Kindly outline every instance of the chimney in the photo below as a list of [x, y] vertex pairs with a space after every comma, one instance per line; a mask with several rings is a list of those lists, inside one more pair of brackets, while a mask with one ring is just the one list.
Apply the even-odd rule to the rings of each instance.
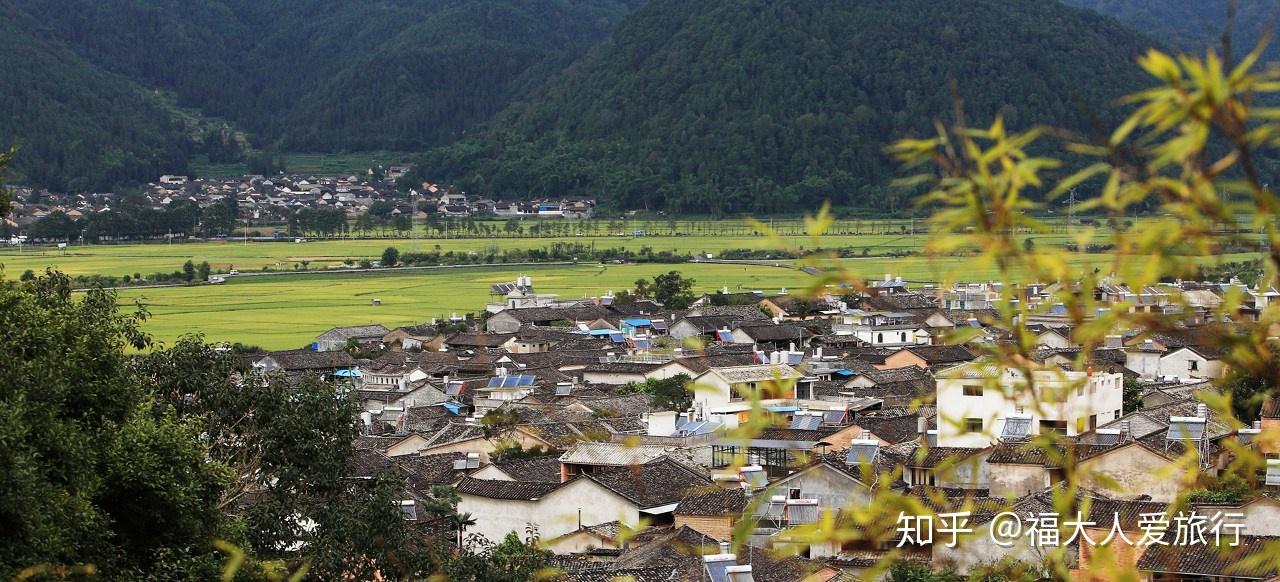
[[917, 431], [919, 435], [924, 435], [928, 429], [928, 419], [923, 416], [918, 416]]
[[721, 554], [726, 554], [730, 553], [731, 546], [729, 542], [721, 541], [723, 542], [719, 542], [719, 546]]

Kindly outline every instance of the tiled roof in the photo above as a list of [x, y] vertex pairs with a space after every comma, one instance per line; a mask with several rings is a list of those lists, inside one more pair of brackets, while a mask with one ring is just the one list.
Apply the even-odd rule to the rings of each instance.
[[576, 444], [560, 456], [560, 461], [565, 463], [607, 466], [624, 466], [641, 465], [657, 459], [668, 453], [667, 447], [648, 445], [640, 445], [628, 446], [624, 444], [605, 442], [581, 442]]
[[776, 378], [787, 379], [796, 379], [803, 376], [796, 370], [785, 364], [765, 364], [759, 365], [714, 368], [709, 372], [717, 374], [730, 383], [771, 381]]
[[320, 352], [307, 349], [270, 352], [254, 356], [254, 362], [270, 356], [283, 370], [301, 370], [342, 368], [353, 367], [359, 362], [345, 351], [338, 351]]
[[459, 494], [470, 495], [492, 499], [533, 501], [541, 498], [560, 487], [561, 483], [534, 482], [476, 479], [467, 476], [458, 483], [456, 490]]
[[906, 456], [908, 466], [922, 468], [934, 468], [946, 462], [960, 462], [985, 450], [984, 448], [950, 447], [923, 447], [912, 444], [908, 446], [914, 447]]
[[628, 467], [623, 467], [583, 476], [594, 481], [635, 503], [642, 508], [648, 508], [680, 502], [690, 489], [709, 484], [708, 478], [669, 458], [664, 458], [647, 464]]
[[561, 479], [560, 462], [557, 456], [541, 456], [495, 463], [494, 466], [517, 481], [536, 482], [559, 483]]
[[370, 325], [338, 327], [333, 328], [321, 334], [321, 337], [332, 335], [341, 338], [365, 338], [376, 337], [380, 338], [391, 331], [381, 324], [368, 324]]
[[927, 346], [913, 346], [904, 349], [926, 361], [930, 365], [965, 362], [975, 359], [975, 354], [963, 345], [929, 345]]
[[[1274, 565], [1252, 566], [1247, 564], [1248, 559], [1269, 551], [1280, 538], [1251, 536], [1242, 536], [1238, 547], [1219, 547], [1212, 544], [1168, 545], [1150, 545], [1137, 562], [1137, 568], [1141, 571], [1203, 576], [1232, 576], [1236, 579], [1243, 578], [1264, 579], [1274, 577], [1279, 571]], [[1273, 564], [1275, 560], [1265, 560], [1269, 564]]]
[[696, 493], [689, 495], [682, 499], [674, 512], [677, 515], [708, 516], [734, 515], [741, 514], [747, 506], [748, 501], [745, 491], [739, 488], [719, 488], [715, 490], [703, 493]]

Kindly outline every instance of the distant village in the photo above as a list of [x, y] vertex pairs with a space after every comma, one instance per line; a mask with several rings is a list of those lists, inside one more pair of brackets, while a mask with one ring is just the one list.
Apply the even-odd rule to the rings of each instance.
[[[1023, 371], [997, 368], [978, 348], [1016, 341], [994, 314], [1005, 291], [997, 284], [913, 285], [889, 275], [858, 292], [842, 288], [810, 299], [782, 292], [712, 293], [677, 311], [643, 298], [607, 296], [570, 299], [539, 293], [532, 277], [494, 286], [486, 315], [391, 328], [374, 323], [325, 331], [306, 349], [240, 355], [246, 371], [332, 379], [361, 404], [356, 479], [395, 465], [408, 474], [400, 509], [435, 543], [459, 544], [474, 535], [493, 540], [534, 530], [571, 580], [853, 580], [887, 557], [967, 572], [1005, 558], [1038, 564], [1040, 548], [1023, 542], [1002, 544], [992, 535], [998, 505], [1026, 515], [1052, 512], [1065, 458], [1078, 465], [1088, 478], [1074, 494], [1091, 498], [1083, 538], [1061, 541], [1075, 560], [1095, 551], [1085, 538], [1138, 540], [1150, 534], [1149, 518], [1185, 492], [1182, 454], [1195, 452], [1191, 475], [1216, 475], [1238, 447], [1255, 447], [1274, 457], [1280, 446], [1254, 440], [1263, 428], [1280, 427], [1280, 402], [1268, 401], [1253, 423], [1234, 427], [1194, 398], [1227, 374], [1220, 348], [1205, 339], [1221, 323], [1210, 315], [1229, 297], [1243, 298], [1238, 309], [1246, 320], [1280, 298], [1278, 291], [1228, 283], [1178, 282], [1141, 289], [1106, 283], [1092, 289], [1063, 289], [1060, 284], [1028, 285], [1011, 294], [1028, 306], [1037, 349], [1026, 368], [1043, 390], [1039, 400], [1014, 388], [1028, 383]], [[1138, 544], [1112, 555], [1150, 580], [1241, 579], [1233, 564], [1280, 538], [1280, 460], [1267, 463], [1265, 490], [1190, 506], [1239, 538], [1228, 559], [1213, 545]], [[966, 526], [976, 533], [952, 544], [902, 528], [852, 542], [809, 542], [794, 534], [827, 518], [852, 524], [850, 511], [885, 491], [911, 498], [938, 513], [973, 509]], [[1086, 352], [1056, 296], [1062, 292], [1091, 293], [1102, 305], [1174, 317], [1176, 329], [1138, 334], [1118, 332]], [[453, 487], [460, 499], [456, 510], [475, 521], [458, 533], [421, 510], [437, 485]], [[319, 186], [322, 200], [345, 194], [358, 201], [370, 191], [340, 182]], [[757, 405], [774, 424], [746, 438], [737, 434]], [[1045, 433], [1057, 438], [1057, 455], [1024, 445]], [[749, 543], [735, 551], [728, 544], [746, 521]], [[1278, 574], [1262, 566], [1242, 579], [1272, 579]], [[964, 343], [946, 343], [956, 330], [966, 330]]]
[[[158, 210], [183, 201], [195, 202], [202, 209], [230, 198], [235, 200], [239, 219], [248, 223], [282, 221], [298, 209], [339, 208], [353, 219], [367, 213], [379, 202], [390, 205], [386, 217], [407, 216], [420, 220], [433, 216], [461, 218], [479, 216], [582, 219], [591, 218], [595, 209], [595, 200], [577, 198], [504, 201], [469, 195], [446, 185], [422, 183], [405, 193], [396, 184], [410, 169], [403, 166], [388, 166], [380, 176], [354, 175], [332, 177], [296, 174], [272, 176], [248, 175], [232, 178], [190, 179], [186, 176], [165, 175], [142, 188], [143, 203]], [[62, 194], [18, 186], [13, 188], [14, 208], [10, 216], [3, 219], [10, 227], [26, 226], [59, 210], [74, 219], [110, 210], [116, 202], [116, 193]]]

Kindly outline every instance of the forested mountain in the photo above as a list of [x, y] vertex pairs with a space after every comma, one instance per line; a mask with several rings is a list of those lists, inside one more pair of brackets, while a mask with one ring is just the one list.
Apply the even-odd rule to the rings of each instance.
[[254, 145], [293, 151], [346, 151], [420, 148], [450, 142], [509, 103], [604, 37], [617, 20], [640, 0], [384, 0], [376, 3], [344, 0], [17, 0], [19, 5], [94, 64], [177, 94], [179, 104], [230, 121], [248, 133]]
[[20, 150], [12, 165], [11, 182], [40, 184], [54, 189], [81, 191], [108, 188], [117, 183], [152, 179], [164, 173], [185, 171], [189, 143], [183, 123], [176, 119], [158, 98], [124, 78], [104, 71], [85, 61], [57, 40], [40, 31], [36, 23], [7, 0], [0, 1], [0, 103], [0, 147], [18, 146]]
[[1112, 100], [1141, 86], [1141, 74], [1133, 59], [1152, 42], [1110, 19], [1049, 0], [960, 0], [863, 0], [856, 2], [817, 2], [810, 0], [654, 0], [626, 17], [612, 36], [548, 85], [542, 101], [508, 110], [482, 135], [428, 153], [422, 160], [421, 174], [497, 196], [593, 195], [626, 207], [666, 208], [678, 212], [772, 211], [811, 207], [830, 197], [838, 205], [891, 210], [905, 205], [887, 185], [895, 169], [881, 151], [894, 138], [929, 133], [932, 120], [952, 109], [949, 79], [954, 77], [972, 120], [984, 124], [1000, 112], [1012, 127], [1025, 128], [1040, 122], [1084, 129]]
[[[1228, 0], [1061, 0], [1065, 3], [1090, 9], [1114, 18], [1161, 41], [1165, 45], [1179, 50], [1200, 53], [1211, 47], [1222, 47], [1222, 33], [1231, 25], [1233, 50], [1237, 58], [1254, 47], [1264, 32], [1270, 31], [1273, 36], [1278, 32], [1277, 19], [1280, 15], [1280, 3], [1276, 0], [1236, 0], [1236, 14], [1234, 20], [1228, 20]], [[1280, 59], [1280, 45], [1274, 38], [1267, 50], [1267, 60]]]

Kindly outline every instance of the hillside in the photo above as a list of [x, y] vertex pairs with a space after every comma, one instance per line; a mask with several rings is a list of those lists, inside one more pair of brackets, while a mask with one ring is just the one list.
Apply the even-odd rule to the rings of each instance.
[[180, 104], [229, 121], [246, 131], [255, 146], [309, 152], [421, 148], [450, 142], [492, 115], [605, 36], [619, 18], [640, 0], [389, 0], [375, 3], [333, 0], [18, 0], [19, 4], [92, 63], [152, 86], [174, 91]]
[[164, 173], [185, 171], [188, 143], [183, 126], [158, 99], [131, 82], [93, 66], [53, 38], [40, 32], [34, 22], [7, 0], [0, 0], [0, 65], [0, 127], [0, 146], [18, 145], [20, 149], [8, 180], [17, 183], [34, 183], [61, 190], [92, 190], [108, 188], [115, 184], [154, 179]]
[[[1115, 18], [1123, 23], [1161, 40], [1163, 44], [1179, 50], [1200, 53], [1211, 47], [1221, 47], [1222, 35], [1228, 24], [1227, 0], [1061, 0], [1067, 4], [1089, 9]], [[1274, 37], [1277, 30], [1277, 19], [1280, 15], [1280, 4], [1273, 0], [1236, 0], [1237, 14], [1232, 24], [1234, 50], [1238, 56], [1253, 48], [1264, 32], [1270, 31]], [[1273, 40], [1267, 50], [1267, 60], [1280, 60], [1280, 45]]]
[[595, 195], [625, 207], [666, 208], [675, 212], [792, 211], [831, 198], [839, 205], [889, 210], [907, 205], [885, 186], [895, 172], [881, 149], [894, 138], [928, 132], [933, 119], [952, 110], [948, 79], [955, 77], [971, 117], [984, 123], [1001, 112], [1011, 126], [1024, 128], [1042, 122], [1084, 129], [1111, 100], [1139, 87], [1141, 76], [1133, 58], [1151, 42], [1109, 19], [1048, 0], [1028, 0], [1012, 4], [998, 0], [866, 0], [858, 2], [814, 2], [806, 0], [655, 0], [626, 17], [611, 37], [551, 83], [538, 103], [507, 110], [483, 135], [425, 155], [422, 174], [497, 196]]

